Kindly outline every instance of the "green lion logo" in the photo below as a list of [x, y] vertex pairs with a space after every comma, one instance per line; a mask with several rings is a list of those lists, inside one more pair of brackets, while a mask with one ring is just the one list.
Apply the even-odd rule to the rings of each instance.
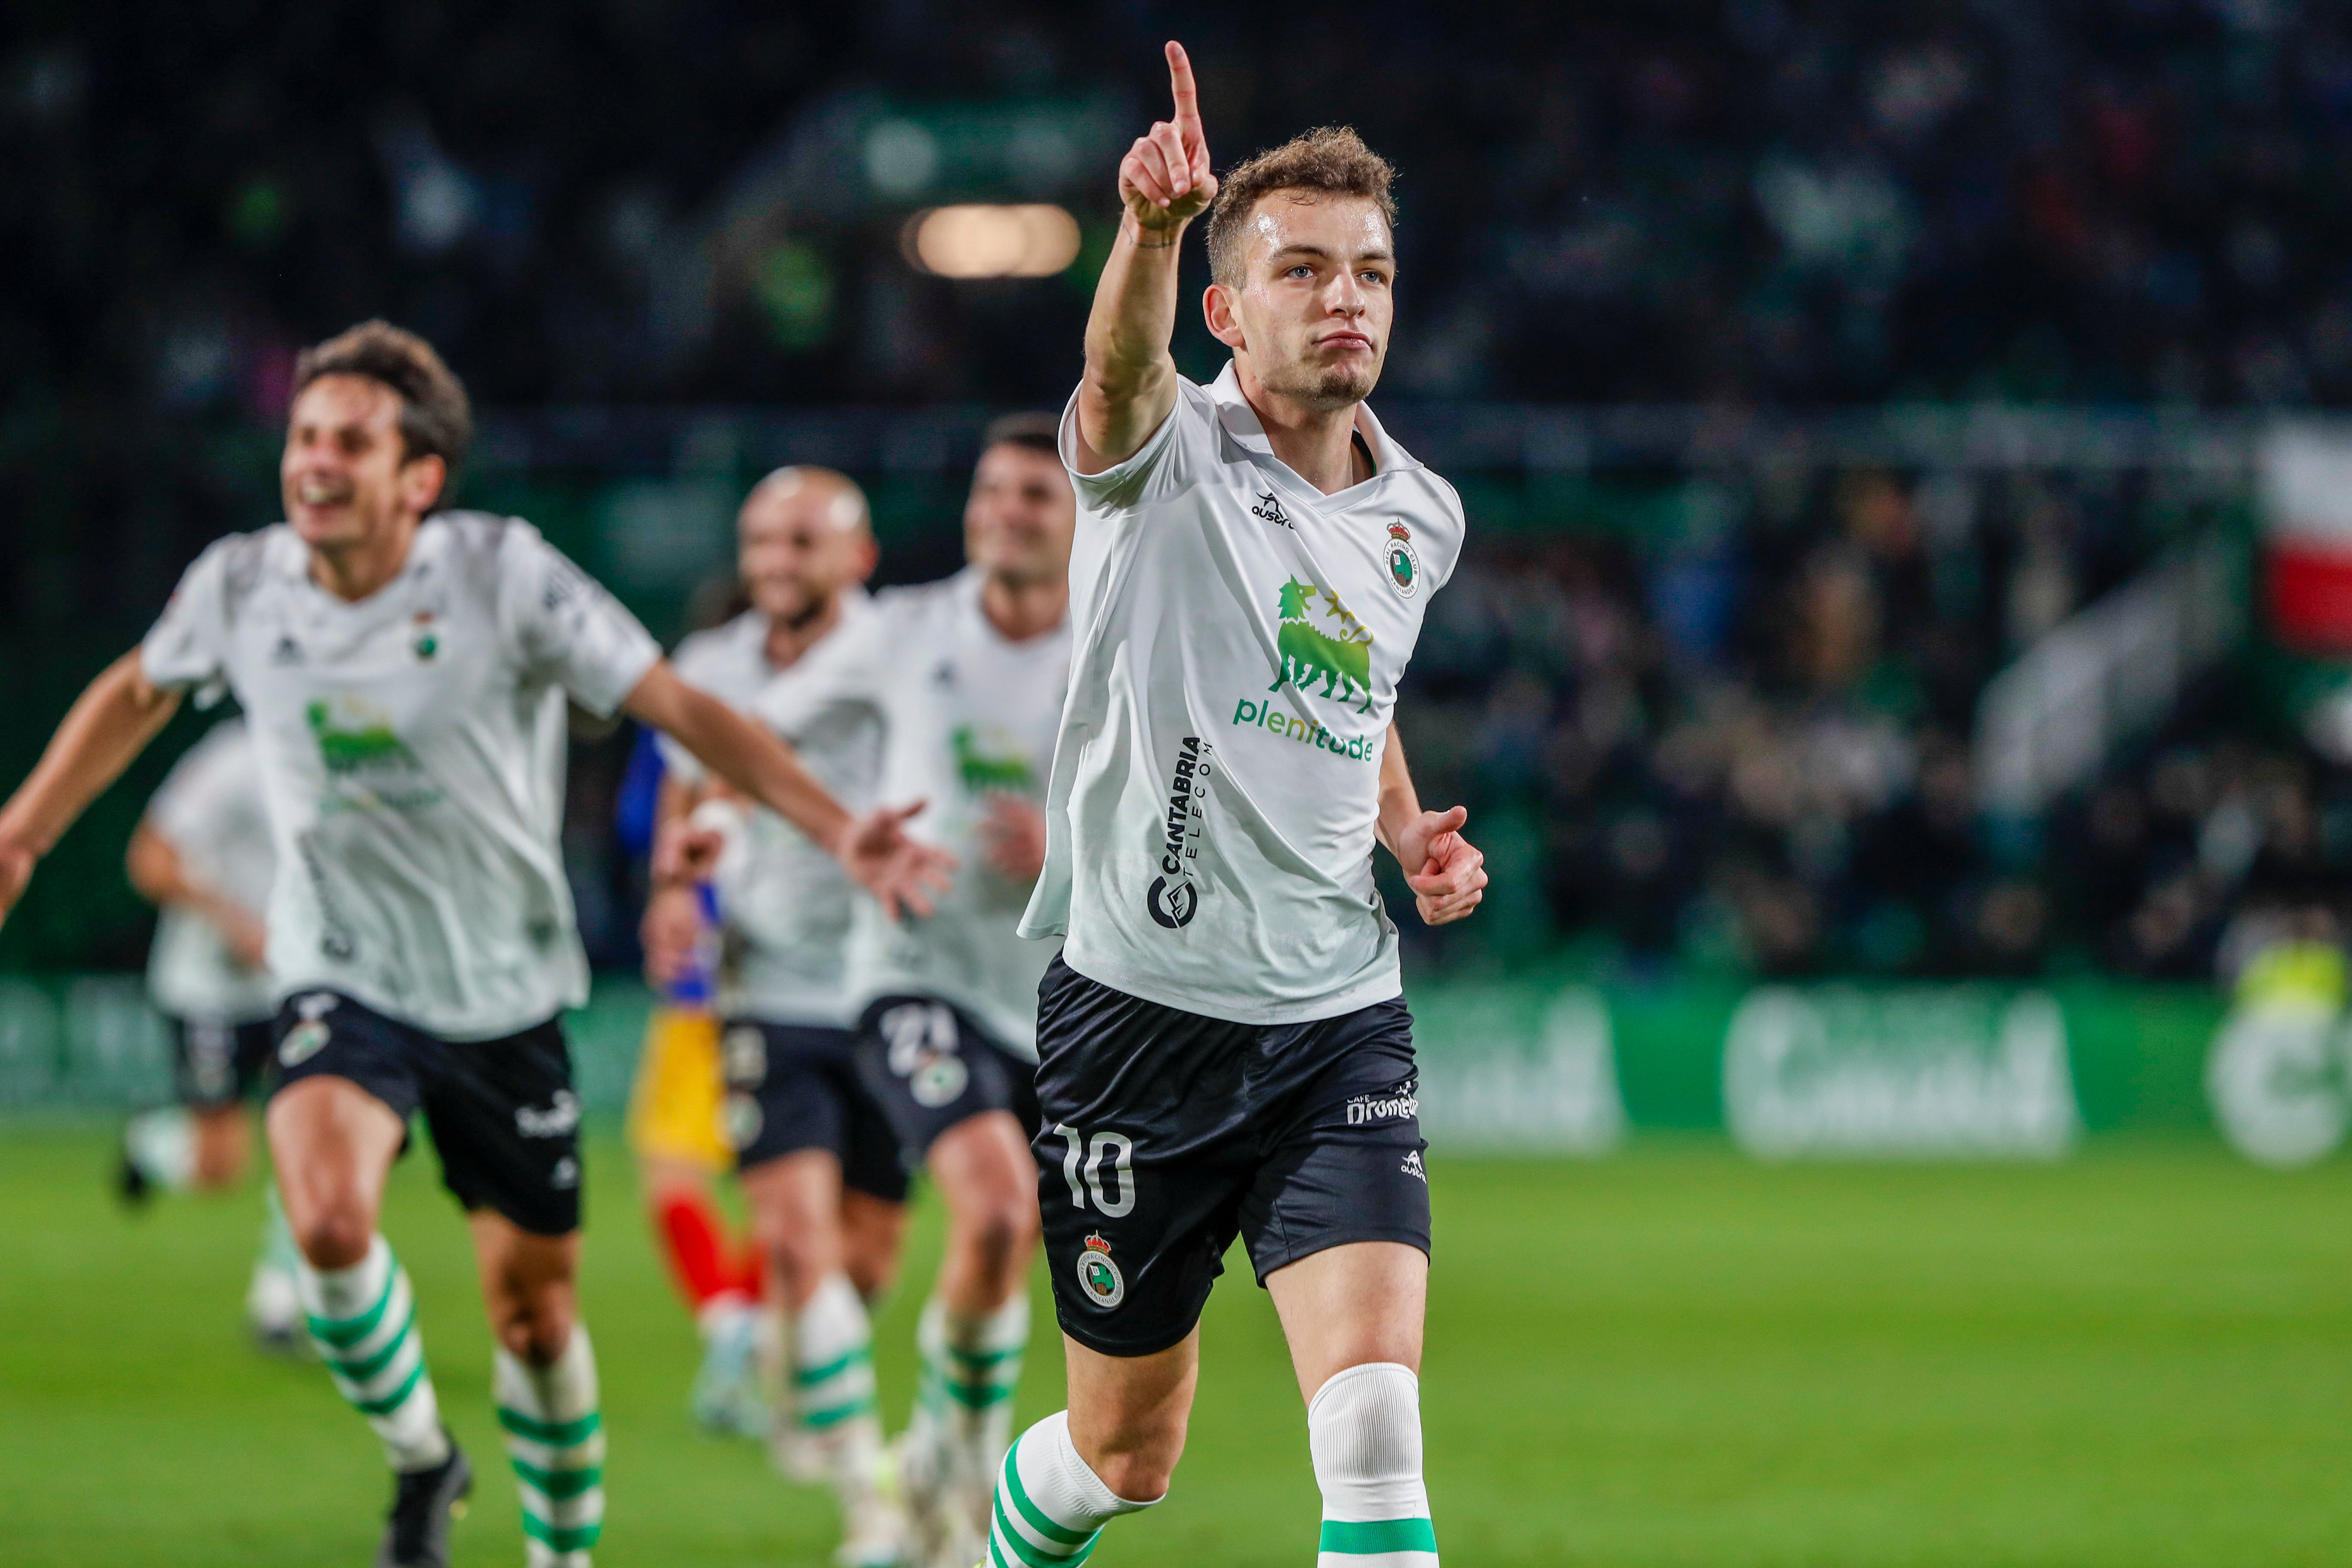
[[1274, 692], [1287, 684], [1306, 693], [1320, 679], [1322, 697], [1347, 703], [1361, 698], [1357, 712], [1368, 712], [1371, 705], [1369, 665], [1373, 637], [1331, 590], [1292, 579], [1282, 587], [1278, 599], [1277, 679], [1268, 689]]
[[972, 725], [961, 725], [952, 732], [951, 742], [961, 782], [967, 793], [977, 795], [993, 792], [1031, 793], [1035, 776], [1028, 760], [1016, 754], [992, 754], [982, 747]]
[[415, 765], [415, 759], [406, 745], [383, 719], [362, 719], [354, 724], [341, 724], [328, 701], [313, 700], [306, 709], [306, 720], [320, 747], [321, 757], [331, 774], [345, 774], [384, 764]]

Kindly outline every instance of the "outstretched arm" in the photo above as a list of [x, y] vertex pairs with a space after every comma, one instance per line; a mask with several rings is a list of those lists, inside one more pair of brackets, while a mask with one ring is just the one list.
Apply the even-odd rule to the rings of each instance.
[[670, 735], [720, 778], [784, 817], [835, 857], [895, 916], [902, 903], [925, 915], [931, 910], [930, 894], [946, 887], [953, 858], [906, 837], [903, 824], [922, 809], [922, 803], [886, 808], [856, 818], [804, 769], [790, 747], [771, 731], [718, 699], [683, 681], [665, 658], [652, 667], [622, 705], [631, 716]]
[[36, 865], [86, 808], [124, 770], [176, 711], [180, 693], [157, 687], [146, 679], [139, 649], [122, 656], [86, 689], [58, 729], [33, 771], [0, 810], [0, 921], [22, 895]]
[[1178, 261], [1182, 230], [1214, 197], [1218, 183], [1211, 171], [1192, 68], [1181, 44], [1167, 43], [1174, 119], [1158, 122], [1134, 143], [1119, 165], [1118, 187], [1125, 211], [1114, 246], [1098, 283], [1086, 334], [1086, 365], [1077, 402], [1078, 467], [1086, 473], [1102, 472], [1134, 455], [1171, 413], [1176, 398], [1176, 370], [1169, 351], [1178, 301]]
[[149, 819], [143, 819], [135, 829], [126, 854], [126, 872], [134, 889], [157, 907], [184, 906], [194, 910], [216, 928], [241, 963], [250, 969], [260, 969], [266, 962], [266, 926], [261, 916], [190, 875], [186, 862], [172, 841]]
[[1422, 810], [1397, 730], [1392, 722], [1388, 731], [1381, 762], [1378, 837], [1401, 863], [1424, 922], [1436, 926], [1468, 917], [1481, 900], [1488, 880], [1481, 853], [1462, 837], [1459, 830], [1466, 821], [1466, 809], [1458, 805], [1442, 813]]

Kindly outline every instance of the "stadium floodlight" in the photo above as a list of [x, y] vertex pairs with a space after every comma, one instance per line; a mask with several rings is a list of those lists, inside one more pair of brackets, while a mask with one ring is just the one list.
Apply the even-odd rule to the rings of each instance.
[[903, 232], [903, 249], [910, 264], [922, 272], [958, 279], [1046, 277], [1065, 271], [1076, 259], [1081, 244], [1076, 219], [1061, 206], [1046, 204], [1003, 205], [963, 204], [922, 210], [909, 219]]

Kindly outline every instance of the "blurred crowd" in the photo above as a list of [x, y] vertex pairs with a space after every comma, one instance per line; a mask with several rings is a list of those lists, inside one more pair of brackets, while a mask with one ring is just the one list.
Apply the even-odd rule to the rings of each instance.
[[2352, 776], [2293, 735], [2252, 721], [2244, 668], [2211, 674], [2161, 730], [2115, 759], [2109, 772], [2041, 823], [2006, 821], [1981, 807], [1973, 721], [1983, 681], [2077, 605], [2130, 575], [2165, 533], [2210, 523], [2212, 504], [2166, 496], [2144, 479], [1908, 475], [1867, 469], [1794, 471], [1684, 482], [1679, 538], [1485, 540], [1435, 602], [1399, 717], [1427, 798], [1468, 803], [1474, 837], [1498, 864], [1496, 922], [1447, 938], [1454, 950], [1511, 959], [1574, 940], [1632, 973], [1703, 969], [1746, 974], [2027, 975], [2089, 969], [2167, 980], [2226, 976], [2288, 923], [2338, 904], [2352, 861]]
[[191, 409], [223, 398], [274, 413], [288, 349], [375, 312], [434, 336], [487, 400], [1037, 400], [1069, 382], [1091, 246], [1068, 280], [962, 286], [913, 276], [897, 244], [909, 209], [955, 195], [1060, 199], [1101, 235], [1118, 149], [1165, 104], [1158, 41], [1181, 32], [1199, 59], [1212, 144], [1226, 162], [1316, 122], [1350, 120], [1400, 165], [1406, 224], [1396, 390], [1549, 400], [1858, 399], [1984, 396], [2267, 404], [2340, 400], [2352, 387], [2352, 302], [2342, 190], [2352, 169], [2352, 16], [2295, 0], [1664, 0], [1641, 6], [885, 4], [837, 9], [720, 0], [621, 0], [574, 7], [404, 0], [162, 6], [115, 2], [18, 10], [0, 40], [0, 226], [14, 265], [0, 326], [15, 400], [73, 388]]
[[[20, 9], [0, 24], [1, 468], [15, 510], [0, 535], [0, 674], [17, 691], [65, 691], [139, 630], [204, 542], [269, 514], [274, 437], [295, 349], [364, 315], [385, 314], [433, 336], [485, 405], [1057, 405], [1071, 383], [1118, 147], [1163, 107], [1162, 37], [1189, 42], [1221, 163], [1321, 121], [1350, 121], [1401, 166], [1402, 286], [1387, 396], [1592, 403], [1806, 404], [1991, 398], [2237, 407], [2343, 404], [2352, 394], [2352, 10], [2300, 0], [1657, 0], [1650, 5], [1061, 5], [900, 0], [834, 9], [721, 0], [606, 0], [583, 6], [94, 2]], [[2254, 742], [2234, 703], [2190, 713], [2039, 832], [1979, 817], [1971, 719], [1983, 681], [2035, 637], [2144, 563], [2180, 510], [2158, 480], [1916, 474], [1762, 466], [1738, 473], [1623, 478], [1674, 499], [1617, 538], [1477, 529], [1475, 558], [1436, 605], [1404, 723], [1436, 795], [1468, 799], [1524, 902], [1467, 940], [1512, 947], [1590, 937], [1639, 964], [1676, 957], [1779, 972], [2015, 973], [2082, 960], [2144, 974], [2206, 973], [2336, 861], [2347, 809], [2332, 766], [2292, 743]], [[962, 198], [1060, 201], [1080, 217], [1086, 245], [1064, 278], [958, 283], [916, 273], [899, 246], [911, 211]], [[1218, 355], [1188, 318], [1176, 350], [1196, 375]]]

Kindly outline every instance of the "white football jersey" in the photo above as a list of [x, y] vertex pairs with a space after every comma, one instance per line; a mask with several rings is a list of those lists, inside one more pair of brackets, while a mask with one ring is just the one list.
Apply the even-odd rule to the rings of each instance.
[[[1380, 765], [1398, 689], [1432, 595], [1453, 573], [1464, 541], [1465, 517], [1455, 491], [1388, 437], [1367, 406], [1355, 422], [1377, 466], [1372, 479], [1327, 497], [1277, 459], [1230, 365], [1210, 388], [1180, 379], [1175, 409], [1136, 455], [1098, 475], [1072, 474], [1080, 505], [1072, 580], [1076, 650], [1070, 695], [1052, 766], [1049, 860], [1022, 928], [1034, 934], [1066, 932], [1066, 963], [1098, 983], [1161, 1005], [1244, 1024], [1282, 1024], [1334, 1016], [1401, 994], [1396, 934], [1374, 888]], [[1075, 395], [1062, 422], [1065, 463], [1075, 453]]]
[[[147, 806], [146, 822], [178, 854], [186, 879], [264, 919], [270, 896], [276, 857], [253, 747], [245, 721], [234, 716], [215, 723], [176, 763]], [[236, 1024], [265, 1020], [274, 1012], [276, 993], [268, 971], [246, 966], [212, 921], [191, 908], [174, 905], [160, 910], [148, 967], [149, 992], [158, 1008], [173, 1017]]]
[[[772, 810], [752, 805], [719, 861], [712, 881], [730, 940], [721, 1011], [777, 1023], [845, 1027], [856, 1020], [845, 965], [856, 889], [839, 862]], [[874, 611], [865, 590], [854, 587], [842, 595], [840, 622], [782, 671], [767, 659], [768, 618], [756, 609], [681, 642], [672, 659], [681, 678], [747, 713], [757, 713], [762, 691], [811, 687], [816, 700], [796, 709], [793, 728], [783, 732], [807, 770], [853, 814], [870, 809], [881, 761], [882, 717], [864, 697], [841, 691], [829, 672], [856, 648], [855, 627]], [[665, 763], [688, 782], [704, 776], [698, 762], [664, 736]]]
[[454, 512], [425, 521], [396, 578], [357, 604], [338, 599], [310, 580], [307, 548], [285, 524], [217, 541], [190, 568], [141, 650], [148, 679], [173, 689], [226, 682], [247, 711], [278, 858], [268, 906], [268, 962], [279, 992], [329, 988], [445, 1039], [481, 1040], [516, 1033], [585, 1000], [588, 977], [559, 844], [564, 801], [567, 695], [600, 716], [613, 713], [659, 658], [659, 645], [622, 606], [521, 521]]
[[1069, 677], [1070, 625], [1015, 644], [1001, 637], [981, 608], [982, 573], [969, 569], [936, 584], [882, 591], [823, 679], [771, 685], [761, 700], [760, 715], [787, 737], [800, 731], [812, 708], [862, 700], [881, 717], [884, 761], [875, 799], [883, 804], [929, 803], [908, 826], [911, 836], [946, 849], [958, 859], [951, 886], [929, 917], [887, 921], [871, 898], [857, 899], [849, 948], [849, 988], [855, 1012], [878, 996], [920, 994], [964, 1007], [1014, 1051], [1034, 1058], [1037, 984], [1055, 950], [1049, 942], [1024, 940], [1016, 929], [1031, 890], [990, 866], [982, 832], [993, 796], [1009, 795], [1043, 806], [1047, 769]]

